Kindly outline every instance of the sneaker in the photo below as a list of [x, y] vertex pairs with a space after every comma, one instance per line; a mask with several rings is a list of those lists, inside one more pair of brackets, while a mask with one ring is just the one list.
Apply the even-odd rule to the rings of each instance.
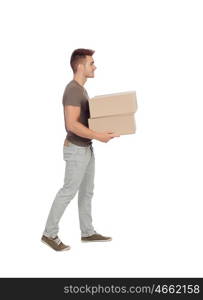
[[86, 237], [81, 237], [81, 241], [84, 242], [103, 242], [110, 241], [113, 239], [110, 237], [106, 237], [99, 234], [93, 234], [93, 235]]
[[57, 235], [55, 238], [52, 238], [46, 237], [44, 234], [41, 239], [42, 242], [49, 246], [53, 249], [57, 251], [66, 251], [70, 249], [70, 246], [66, 245], [64, 245], [58, 237]]

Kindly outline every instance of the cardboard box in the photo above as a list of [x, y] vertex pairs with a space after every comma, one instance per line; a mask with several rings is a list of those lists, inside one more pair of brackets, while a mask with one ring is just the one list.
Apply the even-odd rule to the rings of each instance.
[[90, 117], [93, 118], [110, 116], [115, 115], [126, 114], [135, 113], [137, 109], [137, 105], [136, 92], [134, 91], [128, 91], [126, 92], [109, 94], [96, 96], [90, 99], [89, 98], [89, 103]]
[[137, 110], [137, 106], [136, 91], [128, 91], [126, 92], [109, 94], [96, 96], [93, 98], [89, 99], [90, 120], [88, 119], [89, 128], [95, 131], [100, 132], [113, 132], [119, 135], [132, 134], [136, 132], [136, 126], [135, 121], [134, 114]]
[[136, 132], [136, 125], [134, 115], [133, 113], [129, 114], [125, 114], [121, 115], [109, 116], [97, 118], [92, 118], [88, 119], [89, 127], [91, 129], [98, 132], [102, 132], [106, 131], [109, 132], [113, 132], [116, 134], [121, 135], [132, 134]]

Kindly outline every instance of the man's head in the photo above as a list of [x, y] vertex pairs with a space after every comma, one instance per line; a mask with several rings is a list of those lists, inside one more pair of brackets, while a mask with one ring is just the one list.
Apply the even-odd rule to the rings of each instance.
[[86, 78], [90, 78], [94, 77], [94, 72], [96, 68], [95, 64], [94, 66], [94, 61], [92, 57], [95, 51], [90, 49], [85, 49], [81, 48], [73, 51], [72, 56], [71, 54], [70, 64], [73, 71], [74, 75], [79, 74]]

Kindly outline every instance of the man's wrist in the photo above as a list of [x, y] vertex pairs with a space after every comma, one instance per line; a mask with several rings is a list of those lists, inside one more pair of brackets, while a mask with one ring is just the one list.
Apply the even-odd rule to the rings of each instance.
[[99, 136], [99, 133], [95, 131], [91, 130], [92, 134], [92, 139], [96, 139], [97, 140]]

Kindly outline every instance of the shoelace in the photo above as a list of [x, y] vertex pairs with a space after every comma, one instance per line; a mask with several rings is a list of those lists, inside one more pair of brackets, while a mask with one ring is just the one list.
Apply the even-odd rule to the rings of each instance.
[[56, 238], [52, 240], [58, 245], [62, 242], [61, 241], [57, 236]]

